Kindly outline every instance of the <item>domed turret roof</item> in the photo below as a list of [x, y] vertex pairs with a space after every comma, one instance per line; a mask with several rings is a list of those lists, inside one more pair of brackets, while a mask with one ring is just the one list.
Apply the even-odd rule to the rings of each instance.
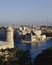
[[7, 30], [10, 30], [8, 31], [12, 30], [13, 32], [13, 28], [10, 26], [8, 26]]

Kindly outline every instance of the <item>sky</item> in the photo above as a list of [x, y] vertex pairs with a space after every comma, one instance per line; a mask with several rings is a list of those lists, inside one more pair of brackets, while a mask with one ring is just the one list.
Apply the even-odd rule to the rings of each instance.
[[0, 0], [0, 25], [5, 25], [16, 24], [14, 25], [21, 24], [25, 24], [30, 25], [28, 24], [41, 25], [47, 25], [52, 24], [52, 0]]

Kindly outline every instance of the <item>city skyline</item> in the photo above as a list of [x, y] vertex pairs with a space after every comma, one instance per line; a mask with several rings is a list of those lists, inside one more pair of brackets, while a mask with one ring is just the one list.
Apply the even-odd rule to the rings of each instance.
[[0, 25], [4, 25], [17, 24], [29, 24], [42, 25], [49, 25], [51, 23], [52, 25], [51, 21], [52, 23], [52, 0], [0, 0]]

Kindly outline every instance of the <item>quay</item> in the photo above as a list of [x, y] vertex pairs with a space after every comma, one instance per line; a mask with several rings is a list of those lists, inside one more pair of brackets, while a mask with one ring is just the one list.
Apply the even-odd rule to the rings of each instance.
[[[28, 43], [26, 44], [30, 43], [28, 44], [35, 43], [39, 43], [43, 42], [43, 40], [39, 41], [33, 41], [35, 42], [29, 41], [22, 40], [21, 42], [24, 43]], [[45, 40], [44, 39], [44, 41], [45, 41]]]
[[47, 39], [52, 39], [52, 37], [47, 37]]
[[28, 44], [32, 43], [34, 44], [35, 43], [40, 43], [50, 39], [52, 39], [52, 37], [47, 37], [45, 40], [37, 41], [32, 42], [32, 41], [23, 40], [20, 42], [24, 43], [28, 43], [26, 44], [30, 43]]

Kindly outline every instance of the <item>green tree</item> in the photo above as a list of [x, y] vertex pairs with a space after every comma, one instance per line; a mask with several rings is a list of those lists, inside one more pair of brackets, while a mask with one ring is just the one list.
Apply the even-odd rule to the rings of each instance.
[[50, 49], [45, 50], [35, 58], [34, 63], [34, 65], [52, 65], [52, 48], [48, 48]]

